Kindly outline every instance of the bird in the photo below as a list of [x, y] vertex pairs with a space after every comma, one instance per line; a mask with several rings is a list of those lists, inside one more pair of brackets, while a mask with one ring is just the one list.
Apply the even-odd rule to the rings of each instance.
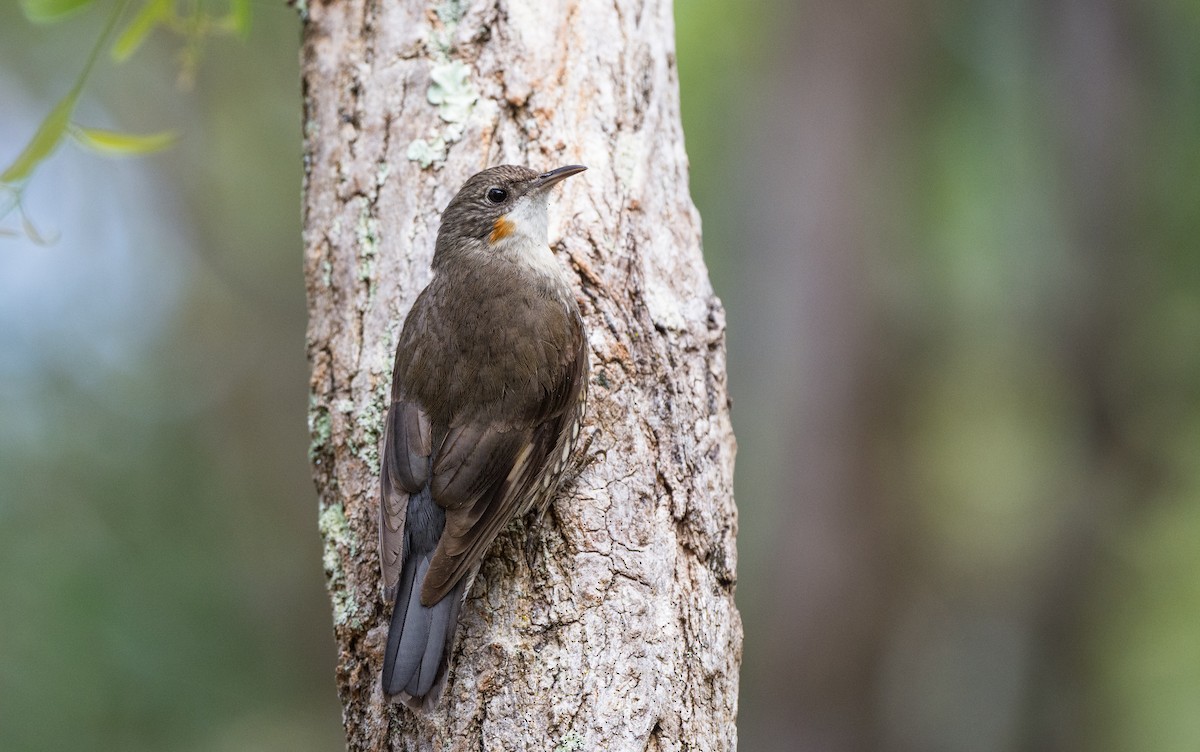
[[442, 213], [431, 266], [433, 275], [405, 319], [397, 344], [380, 463], [379, 554], [384, 595], [393, 606], [380, 681], [387, 700], [428, 712], [436, 706], [445, 686], [460, 610], [490, 546], [510, 522], [536, 509], [543, 514], [563, 477], [578, 440], [586, 406], [589, 366], [586, 328], [564, 267], [555, 257], [548, 243], [548, 202], [552, 187], [587, 167], [572, 164], [542, 173], [522, 166], [502, 165], [484, 169], [467, 180]]

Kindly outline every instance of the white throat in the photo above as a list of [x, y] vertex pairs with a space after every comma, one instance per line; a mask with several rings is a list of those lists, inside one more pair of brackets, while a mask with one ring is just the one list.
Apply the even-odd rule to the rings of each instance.
[[542, 273], [559, 278], [564, 278], [564, 271], [549, 248], [548, 239], [548, 192], [543, 191], [530, 195], [523, 196], [516, 201], [512, 209], [505, 217], [513, 226], [512, 234], [496, 243], [495, 250], [512, 256], [521, 264]]

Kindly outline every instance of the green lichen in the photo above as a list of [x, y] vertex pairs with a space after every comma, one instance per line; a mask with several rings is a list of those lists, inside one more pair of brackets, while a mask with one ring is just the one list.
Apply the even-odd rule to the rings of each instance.
[[319, 515], [318, 524], [323, 543], [323, 566], [328, 578], [328, 587], [333, 603], [334, 620], [335, 626], [350, 625], [356, 627], [361, 626], [360, 609], [352, 591], [347, 588], [345, 575], [341, 567], [341, 559], [339, 549], [345, 548], [351, 556], [357, 554], [357, 545], [341, 504], [331, 504], [323, 509]]
[[331, 432], [331, 420], [328, 410], [323, 406], [316, 405], [314, 401], [310, 400], [310, 406], [308, 418], [310, 437], [309, 458], [313, 460], [329, 441]]
[[440, 135], [431, 143], [423, 139], [417, 139], [410, 143], [405, 155], [409, 160], [417, 162], [422, 169], [427, 169], [436, 162], [444, 161], [446, 157], [447, 145], [444, 139]]
[[446, 0], [435, 7], [435, 11], [441, 24], [441, 28], [435, 28], [432, 35], [433, 46], [443, 58], [448, 57], [451, 50], [452, 42], [456, 29], [466, 12], [467, 4], [465, 0]]
[[439, 116], [445, 123], [456, 124], [464, 124], [479, 96], [478, 92], [469, 80], [470, 68], [460, 61], [453, 60], [435, 66], [430, 73], [431, 83], [427, 93], [427, 101], [437, 107]]
[[[358, 428], [347, 440], [346, 445], [352, 455], [365, 463], [369, 473], [377, 475], [380, 469], [379, 442], [385, 421], [387, 408], [390, 398], [390, 382], [388, 378], [376, 378], [376, 385], [363, 405], [357, 406], [348, 399], [339, 400], [333, 407], [346, 415], [354, 415], [354, 421]], [[382, 357], [374, 371], [381, 374], [390, 374], [390, 363], [387, 357]], [[389, 348], [390, 337], [381, 345], [380, 352], [386, 352]]]
[[364, 204], [360, 210], [356, 231], [359, 253], [361, 258], [374, 258], [378, 252], [379, 236], [378, 232], [379, 224], [377, 218], [373, 216], [368, 205]]
[[335, 626], [348, 625], [356, 629], [362, 627], [362, 621], [359, 615], [359, 606], [351, 591], [343, 589], [331, 592], [334, 622]]
[[[387, 407], [390, 401], [390, 378], [378, 379], [367, 403], [359, 413], [357, 422], [360, 427], [362, 438], [355, 453], [368, 467], [371, 473], [378, 475], [380, 468], [379, 442], [386, 419]], [[385, 354], [379, 373], [390, 373], [390, 364]], [[381, 350], [386, 353], [390, 349], [385, 342]]]
[[455, 27], [462, 19], [465, 14], [467, 8], [467, 4], [466, 0], [447, 0], [437, 5], [435, 11], [440, 21], [447, 27]]
[[319, 530], [324, 541], [323, 564], [326, 572], [332, 576], [340, 575], [340, 565], [337, 550], [339, 546], [353, 548], [353, 537], [342, 505], [334, 503], [326, 507], [321, 511], [318, 522]]
[[356, 229], [357, 243], [359, 252], [358, 279], [368, 284], [368, 300], [373, 300], [376, 288], [375, 267], [375, 261], [378, 254], [379, 240], [379, 223], [377, 218], [371, 214], [369, 205], [365, 204], [361, 208]]
[[479, 92], [469, 80], [470, 68], [459, 60], [447, 60], [434, 66], [430, 73], [431, 82], [427, 92], [427, 100], [437, 108], [439, 117], [446, 125], [429, 139], [417, 139], [411, 142], [406, 151], [407, 158], [418, 163], [423, 169], [427, 169], [434, 164], [445, 160], [448, 147], [462, 138], [467, 123], [479, 101]]
[[378, 446], [382, 425], [385, 417], [382, 410], [373, 404], [369, 404], [362, 412], [360, 416], [360, 421], [362, 425], [362, 440], [356, 443], [356, 450], [354, 454], [366, 464], [370, 474], [378, 475], [380, 468], [379, 450]]
[[554, 748], [554, 752], [579, 752], [584, 749], [584, 739], [579, 733], [572, 731], [566, 734]]

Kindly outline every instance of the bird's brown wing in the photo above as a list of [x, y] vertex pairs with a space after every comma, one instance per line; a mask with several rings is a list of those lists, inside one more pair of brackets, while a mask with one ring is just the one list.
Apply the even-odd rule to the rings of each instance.
[[516, 516], [528, 509], [529, 504], [551, 491], [573, 442], [572, 429], [585, 386], [587, 367], [586, 345], [581, 331], [557, 369], [560, 374], [537, 407], [518, 423], [504, 424], [487, 420], [465, 421], [452, 425], [433, 458], [431, 483], [432, 499], [446, 510], [446, 525], [421, 588], [421, 602], [427, 605], [437, 602], [478, 564], [500, 531]]
[[381, 571], [387, 600], [394, 599], [401, 572], [402, 564], [405, 519], [410, 494], [419, 492], [430, 480], [431, 429], [428, 417], [416, 403], [405, 400], [398, 400], [391, 403], [386, 420], [381, 468], [381, 498], [379, 528], [379, 551]]

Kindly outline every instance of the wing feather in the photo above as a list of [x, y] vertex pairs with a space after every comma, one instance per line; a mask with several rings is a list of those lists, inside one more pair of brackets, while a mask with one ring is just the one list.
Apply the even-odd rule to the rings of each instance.
[[421, 601], [427, 605], [437, 602], [478, 565], [495, 538], [513, 518], [528, 510], [534, 502], [543, 502], [556, 483], [542, 484], [543, 473], [561, 474], [563, 449], [574, 444], [573, 422], [579, 417], [577, 407], [586, 387], [587, 353], [581, 327], [574, 346], [557, 368], [559, 375], [536, 408], [517, 425], [505, 425], [486, 420], [463, 420], [450, 428], [444, 443], [434, 454], [431, 483], [433, 500], [446, 510], [446, 525], [422, 585]]
[[508, 473], [522, 442], [522, 432], [503, 425], [490, 422], [469, 422], [451, 426], [433, 464], [431, 490], [436, 503], [449, 510], [460, 508], [474, 503], [491, 487]]
[[381, 498], [379, 528], [379, 555], [385, 593], [388, 599], [394, 599], [401, 572], [404, 540], [404, 526], [410, 495], [421, 490], [429, 480], [431, 447], [430, 422], [424, 411], [413, 402], [401, 400], [391, 403], [385, 423], [383, 457], [381, 464]]

